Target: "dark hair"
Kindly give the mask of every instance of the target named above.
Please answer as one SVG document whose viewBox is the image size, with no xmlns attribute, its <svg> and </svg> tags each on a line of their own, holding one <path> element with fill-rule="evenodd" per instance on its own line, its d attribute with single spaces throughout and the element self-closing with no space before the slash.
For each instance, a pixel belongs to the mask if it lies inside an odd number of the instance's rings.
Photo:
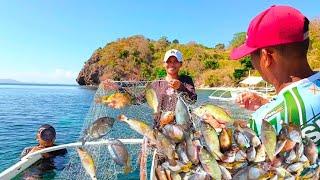
<svg viewBox="0 0 320 180">
<path fill-rule="evenodd" d="M 38 133 L 41 139 L 45 141 L 51 141 L 55 140 L 56 136 L 56 132 L 54 128 L 55 127 L 50 126 L 52 125 L 47 124 L 43 124 L 38 130 Z"/>
</svg>

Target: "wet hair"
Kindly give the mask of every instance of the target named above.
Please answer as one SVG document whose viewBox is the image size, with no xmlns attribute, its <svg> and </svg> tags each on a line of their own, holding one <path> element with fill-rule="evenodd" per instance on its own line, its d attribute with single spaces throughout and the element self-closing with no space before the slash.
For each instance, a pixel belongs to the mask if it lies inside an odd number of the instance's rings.
<svg viewBox="0 0 320 180">
<path fill-rule="evenodd" d="M 38 133 L 41 139 L 48 142 L 50 141 L 54 141 L 56 137 L 56 133 L 55 129 L 50 125 L 48 124 L 44 124 L 38 129 Z"/>
</svg>

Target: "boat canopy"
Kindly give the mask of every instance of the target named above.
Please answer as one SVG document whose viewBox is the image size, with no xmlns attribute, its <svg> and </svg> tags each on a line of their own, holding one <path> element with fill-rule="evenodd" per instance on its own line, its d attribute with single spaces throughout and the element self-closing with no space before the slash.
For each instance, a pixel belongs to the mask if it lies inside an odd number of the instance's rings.
<svg viewBox="0 0 320 180">
<path fill-rule="evenodd" d="M 261 82 L 265 80 L 261 79 L 263 78 L 259 76 L 250 76 L 240 82 L 241 84 L 245 84 L 250 86 L 251 85 L 256 85 Z"/>
</svg>

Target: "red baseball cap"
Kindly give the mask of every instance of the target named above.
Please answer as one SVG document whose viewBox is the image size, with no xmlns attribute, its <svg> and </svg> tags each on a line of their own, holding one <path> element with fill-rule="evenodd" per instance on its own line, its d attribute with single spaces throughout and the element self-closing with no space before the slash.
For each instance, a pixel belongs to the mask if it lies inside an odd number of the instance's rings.
<svg viewBox="0 0 320 180">
<path fill-rule="evenodd" d="M 308 38 L 308 31 L 305 27 L 305 21 L 306 17 L 302 13 L 296 9 L 289 6 L 278 6 L 274 5 L 262 12 L 258 15 L 251 21 L 247 31 L 247 35 L 245 43 L 237 48 L 233 49 L 230 57 L 234 60 L 239 59 L 251 53 L 260 48 L 283 44 L 291 43 L 296 42 L 301 42 Z"/>
</svg>

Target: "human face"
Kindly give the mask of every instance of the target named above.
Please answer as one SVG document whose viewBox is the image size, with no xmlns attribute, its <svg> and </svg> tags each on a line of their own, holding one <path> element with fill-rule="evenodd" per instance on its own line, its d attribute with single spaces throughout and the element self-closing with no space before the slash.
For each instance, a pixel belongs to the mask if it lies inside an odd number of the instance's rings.
<svg viewBox="0 0 320 180">
<path fill-rule="evenodd" d="M 251 62 L 254 68 L 261 74 L 260 59 L 260 50 L 258 50 L 252 53 L 251 54 Z"/>
<path fill-rule="evenodd" d="M 273 73 L 271 65 L 272 57 L 265 49 L 258 49 L 258 50 L 252 53 L 251 54 L 251 61 L 254 68 L 259 72 L 261 76 L 265 81 L 269 83 L 274 84 L 273 80 Z"/>
<path fill-rule="evenodd" d="M 170 57 L 169 57 L 167 61 L 164 63 L 164 67 L 166 70 L 167 74 L 172 75 L 178 75 L 180 69 L 182 65 L 183 64 L 179 62 L 176 57 L 172 56 Z"/>
</svg>

